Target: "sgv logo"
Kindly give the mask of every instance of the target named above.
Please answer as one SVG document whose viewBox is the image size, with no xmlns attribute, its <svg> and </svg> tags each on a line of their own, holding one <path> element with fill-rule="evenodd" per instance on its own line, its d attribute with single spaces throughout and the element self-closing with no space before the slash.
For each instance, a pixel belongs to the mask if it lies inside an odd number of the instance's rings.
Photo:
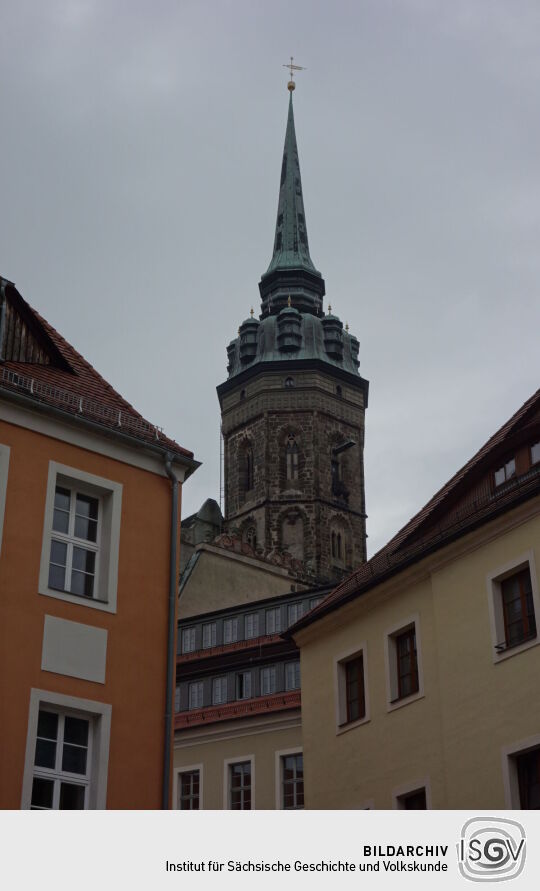
<svg viewBox="0 0 540 891">
<path fill-rule="evenodd" d="M 460 874 L 471 881 L 502 881 L 512 879 L 518 876 L 524 868 L 526 853 L 526 841 L 524 828 L 518 822 L 500 818 L 482 818 L 476 817 L 466 822 L 462 828 L 460 841 L 457 847 Z"/>
</svg>

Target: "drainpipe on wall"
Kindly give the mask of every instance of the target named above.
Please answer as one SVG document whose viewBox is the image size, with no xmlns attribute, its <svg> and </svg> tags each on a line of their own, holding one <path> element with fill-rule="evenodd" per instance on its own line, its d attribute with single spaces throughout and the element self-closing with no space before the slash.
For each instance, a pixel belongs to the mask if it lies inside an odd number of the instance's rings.
<svg viewBox="0 0 540 891">
<path fill-rule="evenodd" d="M 162 809 L 169 809 L 169 796 L 173 703 L 173 691 L 176 656 L 174 648 L 176 606 L 177 590 L 177 551 L 178 529 L 178 480 L 172 469 L 172 456 L 168 453 L 165 457 L 165 468 L 172 485 L 170 553 L 170 568 L 167 659 L 165 726 Z"/>
<path fill-rule="evenodd" d="M 3 347 L 6 311 L 6 299 L 5 290 L 7 281 L 0 276 L 0 361 L 4 360 L 4 352 Z"/>
</svg>

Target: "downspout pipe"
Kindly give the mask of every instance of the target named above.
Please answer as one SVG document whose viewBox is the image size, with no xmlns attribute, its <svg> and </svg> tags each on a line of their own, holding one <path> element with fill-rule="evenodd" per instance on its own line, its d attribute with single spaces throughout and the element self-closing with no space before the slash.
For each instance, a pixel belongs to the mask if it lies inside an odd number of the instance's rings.
<svg viewBox="0 0 540 891">
<path fill-rule="evenodd" d="M 172 455 L 168 452 L 165 456 L 165 470 L 172 484 L 170 538 L 170 568 L 169 591 L 168 631 L 165 724 L 164 755 L 162 801 L 162 809 L 169 810 L 169 803 L 171 749 L 173 710 L 173 690 L 175 675 L 176 656 L 174 646 L 177 588 L 177 551 L 178 529 L 178 480 L 172 468 Z"/>
<path fill-rule="evenodd" d="M 4 334 L 6 314 L 6 298 L 5 289 L 7 284 L 6 280 L 0 277 L 0 361 L 3 361 L 5 357 L 3 345 L 4 341 Z"/>
</svg>

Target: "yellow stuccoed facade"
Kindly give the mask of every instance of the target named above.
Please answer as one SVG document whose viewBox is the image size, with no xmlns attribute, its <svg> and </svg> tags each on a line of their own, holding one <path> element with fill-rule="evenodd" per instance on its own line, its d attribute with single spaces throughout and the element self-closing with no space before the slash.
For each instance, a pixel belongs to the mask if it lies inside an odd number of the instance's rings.
<svg viewBox="0 0 540 891">
<path fill-rule="evenodd" d="M 424 558 L 294 635 L 301 650 L 302 694 L 302 728 L 307 808 L 329 809 L 394 808 L 403 793 L 425 787 L 427 808 L 474 809 L 520 807 L 515 754 L 540 745 L 540 656 L 539 637 L 499 655 L 494 645 L 498 643 L 497 612 L 501 610 L 499 580 L 527 564 L 530 570 L 537 624 L 540 556 L 540 500 L 537 496 Z M 415 621 L 419 672 L 419 693 L 392 704 L 391 634 Z M 354 724 L 340 727 L 340 661 L 346 658 L 363 649 L 367 718 Z"/>
</svg>

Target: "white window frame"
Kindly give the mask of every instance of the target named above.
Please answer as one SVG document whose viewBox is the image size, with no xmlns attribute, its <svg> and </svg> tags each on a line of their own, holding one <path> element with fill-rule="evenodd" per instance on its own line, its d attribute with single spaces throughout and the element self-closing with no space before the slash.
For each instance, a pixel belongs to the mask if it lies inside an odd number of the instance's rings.
<svg viewBox="0 0 540 891">
<path fill-rule="evenodd" d="M 80 713 L 49 706 L 40 710 L 38 714 L 38 722 L 40 713 L 45 712 L 56 715 L 57 719 L 57 735 L 55 739 L 55 764 L 52 768 L 40 766 L 34 764 L 33 779 L 42 779 L 53 784 L 53 796 L 51 810 L 58 810 L 62 784 L 66 783 L 80 787 L 84 790 L 84 804 L 82 809 L 88 809 L 89 793 L 91 778 L 91 764 L 93 740 L 93 722 L 91 717 Z M 86 748 L 87 754 L 85 773 L 73 773 L 63 769 L 61 763 L 64 752 L 65 738 L 65 721 L 70 717 L 84 720 L 88 726 L 88 744 Z"/>
<path fill-rule="evenodd" d="M 44 526 L 38 588 L 40 594 L 84 606 L 112 613 L 117 612 L 118 568 L 123 484 L 121 484 L 50 460 L 49 464 L 44 517 Z M 52 538 L 63 538 L 53 531 L 53 522 L 55 491 L 57 486 L 73 489 L 99 499 L 101 507 L 101 524 L 98 530 L 97 548 L 99 552 L 94 583 L 94 597 L 89 597 L 51 588 L 48 586 L 51 543 Z M 83 539 L 80 546 L 86 547 Z"/>
<path fill-rule="evenodd" d="M 255 754 L 233 757 L 224 760 L 224 774 L 223 797 L 223 810 L 231 810 L 230 767 L 236 764 L 250 762 L 251 784 L 251 810 L 255 810 Z"/>
<path fill-rule="evenodd" d="M 67 483 L 57 485 L 56 489 L 60 488 L 69 493 L 68 529 L 66 533 L 53 529 L 51 535 L 51 540 L 66 547 L 65 581 L 66 585 L 71 584 L 73 569 L 73 550 L 77 548 L 95 554 L 94 573 L 89 573 L 93 579 L 93 593 L 90 597 L 95 598 L 99 592 L 96 588 L 99 582 L 99 571 L 102 536 L 103 514 L 103 498 L 91 492 L 84 486 Z M 95 542 L 88 539 L 76 537 L 74 531 L 77 514 L 76 509 L 78 495 L 89 497 L 97 502 L 97 513 L 96 536 Z M 53 562 L 51 553 L 49 559 L 49 568 Z M 86 595 L 78 595 L 74 596 L 83 596 L 87 599 L 91 599 Z"/>
<path fill-rule="evenodd" d="M 236 672 L 235 683 L 235 696 L 236 700 L 240 701 L 244 701 L 253 698 L 253 672 L 250 670 L 241 670 Z M 249 677 L 249 683 L 250 691 L 249 696 L 245 696 L 240 697 L 238 692 L 239 686 L 238 682 L 240 676 Z"/>
<path fill-rule="evenodd" d="M 176 767 L 173 775 L 173 787 L 172 810 L 180 810 L 180 796 L 181 790 L 180 779 L 180 775 L 184 773 L 191 773 L 195 771 L 199 771 L 199 810 L 203 810 L 204 799 L 203 796 L 204 766 L 202 762 L 198 764 Z"/>
<path fill-rule="evenodd" d="M 175 687 L 174 704 L 174 713 L 177 714 L 180 712 L 181 696 L 181 685 L 177 683 Z"/>
<path fill-rule="evenodd" d="M 277 677 L 276 668 L 275 664 L 270 666 L 265 666 L 260 669 L 260 696 L 270 695 L 274 695 L 277 691 Z M 263 684 L 264 686 L 263 677 L 265 676 L 265 672 L 269 673 L 268 677 L 273 679 L 273 683 L 274 689 L 267 692 L 263 691 Z"/>
<path fill-rule="evenodd" d="M 486 580 L 490 626 L 492 643 L 492 660 L 495 665 L 524 651 L 540 644 L 540 597 L 534 551 L 531 549 L 500 566 L 488 574 Z M 505 640 L 505 628 L 501 585 L 504 580 L 527 567 L 529 568 L 537 631 L 537 636 L 516 646 L 498 652 L 494 647 Z"/>
<path fill-rule="evenodd" d="M 370 721 L 370 705 L 368 675 L 368 650 L 366 641 L 362 641 L 356 646 L 340 653 L 334 660 L 334 691 L 336 735 L 340 735 L 349 731 Z M 363 666 L 365 715 L 357 720 L 347 723 L 346 664 L 362 655 Z"/>
<path fill-rule="evenodd" d="M 288 756 L 295 755 L 303 755 L 303 747 L 294 747 L 287 749 L 275 751 L 275 806 L 276 810 L 284 810 L 283 769 L 283 759 Z M 304 776 L 304 803 L 305 801 L 305 774 Z"/>
<path fill-rule="evenodd" d="M 112 705 L 32 688 L 30 692 L 29 714 L 22 791 L 21 809 L 30 809 L 33 779 L 35 770 L 34 764 L 38 719 L 40 709 L 72 714 L 91 720 L 92 748 L 89 752 L 89 783 L 85 806 L 89 809 L 106 809 L 106 803 L 111 719 Z M 38 767 L 38 774 L 43 775 L 43 770 Z M 66 778 L 76 776 L 66 773 Z"/>
<path fill-rule="evenodd" d="M 518 774 L 516 759 L 517 756 L 524 755 L 540 747 L 540 733 L 504 747 L 501 750 L 503 782 L 505 802 L 505 809 L 521 810 Z"/>
<path fill-rule="evenodd" d="M 306 612 L 305 605 L 304 601 L 298 601 L 288 605 L 288 627 L 289 627 L 298 621 L 304 616 Z M 291 614 L 294 614 L 294 618 L 291 619 Z"/>
<path fill-rule="evenodd" d="M 420 624 L 420 615 L 416 613 L 391 626 L 384 633 L 385 666 L 386 672 L 387 712 L 394 711 L 425 697 Z M 400 634 L 405 632 L 414 626 L 415 630 L 418 678 L 418 691 L 400 699 L 396 699 L 398 691 L 397 656 L 396 639 Z"/>
<path fill-rule="evenodd" d="M 531 444 L 530 449 L 530 454 L 531 466 L 533 467 L 540 462 L 540 440 Z M 539 453 L 537 458 L 535 458 L 533 450 L 537 449 Z"/>
<path fill-rule="evenodd" d="M 228 680 L 226 674 L 212 679 L 212 705 L 222 705 L 227 703 L 228 699 Z M 218 698 L 216 698 L 216 693 L 219 693 Z M 224 698 L 221 698 L 223 694 L 224 692 Z"/>
<path fill-rule="evenodd" d="M 0 555 L 2 551 L 2 544 L 7 488 L 9 469 L 10 447 L 0 443 Z"/>
<path fill-rule="evenodd" d="M 265 633 L 268 635 L 281 633 L 281 607 L 274 607 L 265 610 Z M 273 628 L 269 629 L 269 625 L 273 625 Z"/>
<path fill-rule="evenodd" d="M 392 791 L 392 809 L 397 810 L 404 810 L 402 799 L 407 796 L 423 790 L 425 791 L 426 803 L 426 810 L 432 810 L 431 786 L 429 777 L 424 777 L 413 782 L 409 782 L 396 787 Z"/>
<path fill-rule="evenodd" d="M 196 626 L 189 626 L 181 629 L 181 646 L 182 654 L 188 654 L 186 653 L 196 652 Z M 186 641 L 188 641 L 188 645 L 186 647 Z"/>
<path fill-rule="evenodd" d="M 253 612 L 245 615 L 245 631 L 244 636 L 245 640 L 250 640 L 258 638 L 260 636 L 259 619 L 259 612 Z"/>
<path fill-rule="evenodd" d="M 188 684 L 188 710 L 190 711 L 205 707 L 204 706 L 204 685 L 203 681 L 195 681 Z M 192 705 L 192 701 L 191 690 L 197 687 L 197 704 Z M 199 702 L 199 697 L 201 701 Z"/>
<path fill-rule="evenodd" d="M 293 692 L 301 689 L 301 675 L 300 660 L 298 659 L 286 662 L 284 667 L 285 679 L 285 692 Z M 293 668 L 293 684 L 296 679 L 296 674 L 298 673 L 298 685 L 289 686 L 288 672 Z"/>
<path fill-rule="evenodd" d="M 238 642 L 239 638 L 239 624 L 238 617 L 236 616 L 234 617 L 230 617 L 223 620 L 223 643 L 228 644 Z M 228 635 L 226 629 L 229 622 L 230 624 L 230 638 L 231 639 L 227 640 Z"/>
<path fill-rule="evenodd" d="M 213 622 L 204 623 L 202 627 L 202 649 L 208 649 L 216 646 L 217 640 L 217 624 L 215 621 Z M 209 644 L 206 642 L 207 632 L 210 640 Z"/>
</svg>

